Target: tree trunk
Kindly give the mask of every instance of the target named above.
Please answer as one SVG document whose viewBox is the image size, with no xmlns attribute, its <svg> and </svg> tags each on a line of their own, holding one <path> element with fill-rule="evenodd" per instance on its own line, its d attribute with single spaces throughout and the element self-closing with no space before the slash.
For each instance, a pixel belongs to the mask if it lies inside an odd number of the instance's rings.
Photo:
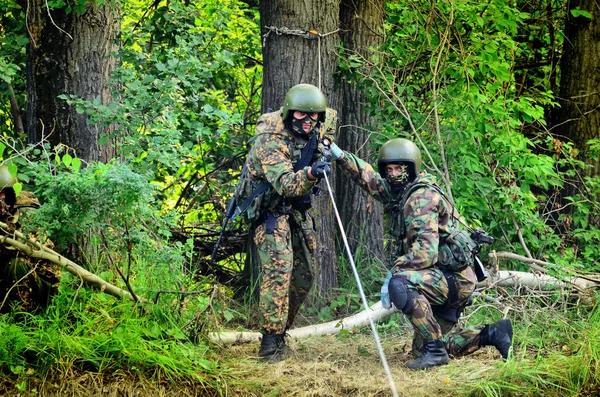
<svg viewBox="0 0 600 397">
<path fill-rule="evenodd" d="M 597 0 L 570 0 L 565 24 L 564 47 L 560 65 L 561 73 L 559 97 L 560 108 L 556 112 L 553 131 L 557 136 L 564 137 L 573 141 L 576 147 L 583 156 L 588 155 L 590 147 L 587 142 L 592 139 L 600 139 L 600 74 L 596 71 L 600 70 L 600 11 Z M 596 156 L 591 156 L 585 161 L 592 166 L 585 171 L 583 176 L 597 176 L 600 171 L 600 158 Z M 567 189 L 565 194 L 570 195 L 578 192 L 585 191 L 585 183 L 582 177 L 574 181 L 574 186 Z M 570 11 L 577 9 L 588 11 L 592 15 L 591 19 L 584 16 L 573 16 Z M 592 221 L 596 226 L 600 226 L 600 220 L 597 215 Z"/>
<path fill-rule="evenodd" d="M 369 265 L 375 259 L 385 260 L 383 253 L 383 206 L 344 176 L 338 176 L 336 181 L 338 206 L 342 209 L 340 214 L 344 223 L 351 251 L 356 254 L 360 251 L 360 259 Z M 343 0 L 340 7 L 340 18 L 346 58 L 355 53 L 367 59 L 371 58 L 370 48 L 375 48 L 381 45 L 383 41 L 384 0 L 365 1 Z M 338 138 L 339 146 L 367 161 L 371 160 L 371 152 L 370 130 L 376 130 L 372 119 L 366 112 L 367 99 L 360 88 L 345 78 L 341 83 L 343 100 L 340 110 L 340 130 Z"/>
<path fill-rule="evenodd" d="M 339 20 L 339 2 L 331 0 L 305 0 L 301 2 L 290 0 L 266 0 L 260 2 L 261 30 L 263 37 L 263 76 L 262 107 L 263 113 L 269 108 L 275 110 L 282 106 L 286 92 L 293 86 L 300 83 L 308 83 L 320 87 L 327 99 L 327 106 L 336 110 L 341 107 L 341 99 L 334 86 L 333 75 L 337 68 L 337 55 L 339 44 L 338 26 Z M 319 266 L 316 276 L 316 293 L 324 293 L 337 285 L 337 275 L 335 267 L 335 225 L 328 194 L 324 191 L 320 196 L 313 199 L 313 213 L 317 222 L 318 238 L 318 247 L 316 255 L 316 262 Z M 323 180 L 320 185 L 321 189 L 327 189 Z M 312 29 L 322 36 L 309 33 Z"/>
<path fill-rule="evenodd" d="M 110 144 L 99 146 L 99 139 L 101 134 L 111 135 L 113 128 L 87 124 L 88 117 L 84 114 L 77 114 L 75 105 L 68 105 L 59 95 L 74 95 L 83 99 L 105 104 L 109 102 L 111 98 L 108 84 L 111 72 L 115 69 L 116 61 L 111 55 L 118 50 L 118 36 L 120 31 L 119 8 L 104 5 L 98 6 L 88 3 L 82 13 L 49 8 L 46 1 L 36 0 L 27 3 L 20 1 L 27 14 L 29 38 L 30 42 L 27 48 L 27 64 L 28 102 L 25 128 L 31 142 L 36 143 L 46 139 L 53 146 L 62 144 L 73 150 L 78 157 L 86 161 L 105 161 L 115 156 L 114 146 Z"/>
</svg>

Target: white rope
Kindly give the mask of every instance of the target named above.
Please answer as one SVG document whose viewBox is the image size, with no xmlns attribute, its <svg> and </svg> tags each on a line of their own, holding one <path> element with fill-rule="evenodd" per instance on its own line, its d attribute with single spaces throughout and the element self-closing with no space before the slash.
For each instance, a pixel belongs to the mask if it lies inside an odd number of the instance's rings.
<svg viewBox="0 0 600 397">
<path fill-rule="evenodd" d="M 365 310 L 368 314 L 368 318 L 379 353 L 381 361 L 384 367 L 390 386 L 393 396 L 398 397 L 398 392 L 382 347 L 377 331 L 370 312 L 370 308 L 363 289 L 362 284 L 351 253 L 343 225 L 340 218 L 327 175 L 325 173 L 324 178 L 326 182 L 331 200 L 346 250 L 357 284 Z"/>
<path fill-rule="evenodd" d="M 318 40 L 318 87 L 322 92 L 321 85 L 321 40 L 320 35 L 317 40 Z"/>
</svg>

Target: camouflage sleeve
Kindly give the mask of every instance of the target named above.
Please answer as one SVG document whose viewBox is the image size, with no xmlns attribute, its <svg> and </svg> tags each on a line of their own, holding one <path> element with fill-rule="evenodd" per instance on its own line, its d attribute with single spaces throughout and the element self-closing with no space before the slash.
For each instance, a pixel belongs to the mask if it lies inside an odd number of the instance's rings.
<svg viewBox="0 0 600 397">
<path fill-rule="evenodd" d="M 404 208 L 404 212 L 406 227 L 406 236 L 403 243 L 405 248 L 405 254 L 397 258 L 394 264 L 394 271 L 395 273 L 407 270 L 420 270 L 428 268 L 434 265 L 438 259 L 439 232 L 438 225 L 438 205 L 441 198 L 439 194 L 434 190 L 430 188 L 422 188 L 415 191 L 408 199 Z"/>
<path fill-rule="evenodd" d="M 384 185 L 384 180 L 379 173 L 374 170 L 372 166 L 353 154 L 346 151 L 344 151 L 344 158 L 336 161 L 336 162 L 346 174 L 350 175 L 351 179 L 369 194 L 379 201 L 386 203 L 389 194 L 387 192 Z"/>
<path fill-rule="evenodd" d="M 256 172 L 255 177 L 265 180 L 270 183 L 278 194 L 285 197 L 296 197 L 309 193 L 314 186 L 316 182 L 308 179 L 308 167 L 298 171 L 294 172 L 291 160 L 292 156 L 288 146 L 285 140 L 281 134 L 269 134 L 265 133 L 259 135 L 250 152 L 249 156 L 252 160 L 251 171 Z M 259 127 L 256 132 L 259 133 Z"/>
</svg>

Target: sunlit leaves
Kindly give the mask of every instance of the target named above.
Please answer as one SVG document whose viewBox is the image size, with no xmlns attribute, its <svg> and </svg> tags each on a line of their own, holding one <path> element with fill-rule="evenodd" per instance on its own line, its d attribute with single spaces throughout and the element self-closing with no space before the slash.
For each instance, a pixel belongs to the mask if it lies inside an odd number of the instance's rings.
<svg viewBox="0 0 600 397">
<path fill-rule="evenodd" d="M 407 115 L 439 169 L 445 164 L 452 180 L 452 191 L 458 207 L 468 219 L 481 224 L 490 232 L 497 235 L 513 229 L 513 220 L 505 215 L 509 212 L 518 224 L 527 224 L 527 229 L 521 232 L 534 248 L 543 242 L 537 237 L 547 231 L 544 221 L 538 214 L 544 202 L 544 196 L 539 191 L 563 186 L 555 156 L 539 153 L 545 151 L 547 142 L 534 135 L 523 133 L 526 127 L 546 125 L 544 107 L 552 102 L 552 93 L 545 74 L 530 74 L 526 77 L 534 81 L 523 88 L 521 63 L 540 55 L 531 48 L 523 37 L 528 32 L 535 32 L 532 37 L 545 37 L 543 24 L 530 24 L 530 19 L 537 16 L 520 10 L 514 3 L 501 0 L 487 2 L 427 2 L 386 4 L 389 15 L 386 26 L 386 41 L 381 55 L 382 63 L 374 66 L 346 59 L 348 69 L 358 68 L 379 85 L 371 89 L 373 113 L 381 118 L 383 135 L 377 137 L 380 143 L 389 137 L 402 136 L 414 137 Z M 438 128 L 443 145 L 443 158 L 436 132 Z M 546 236 L 545 244 L 558 242 L 551 236 Z M 426 166 L 430 172 L 434 166 L 427 157 Z M 399 101 L 409 114 L 400 112 Z"/>
</svg>

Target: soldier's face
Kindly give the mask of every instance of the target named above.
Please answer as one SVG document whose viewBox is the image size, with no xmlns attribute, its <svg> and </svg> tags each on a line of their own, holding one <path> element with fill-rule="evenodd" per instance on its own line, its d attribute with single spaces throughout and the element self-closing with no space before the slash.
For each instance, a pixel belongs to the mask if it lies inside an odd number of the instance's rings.
<svg viewBox="0 0 600 397">
<path fill-rule="evenodd" d="M 302 129 L 305 133 L 309 133 L 313 127 L 314 123 L 318 120 L 319 115 L 318 112 L 308 113 L 303 112 L 299 111 L 294 111 L 293 118 L 299 121 L 301 121 Z"/>
<path fill-rule="evenodd" d="M 405 182 L 408 178 L 408 169 L 406 165 L 402 164 L 392 164 L 386 164 L 386 176 L 389 182 L 393 184 L 399 184 Z"/>
</svg>

